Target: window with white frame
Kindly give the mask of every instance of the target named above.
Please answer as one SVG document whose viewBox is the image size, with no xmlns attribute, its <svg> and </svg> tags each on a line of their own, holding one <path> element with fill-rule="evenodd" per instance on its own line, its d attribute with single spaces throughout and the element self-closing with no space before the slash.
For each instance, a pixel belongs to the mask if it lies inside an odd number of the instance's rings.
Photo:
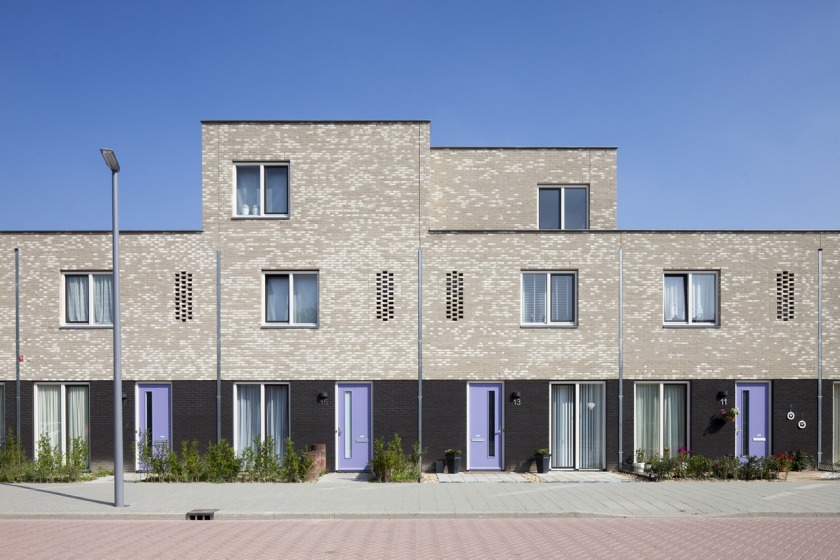
<svg viewBox="0 0 840 560">
<path fill-rule="evenodd" d="M 289 164 L 267 163 L 239 163 L 234 166 L 235 176 L 234 203 L 234 216 L 262 217 L 289 217 Z"/>
<path fill-rule="evenodd" d="M 70 452 L 75 441 L 78 437 L 89 446 L 90 442 L 89 401 L 89 385 L 71 384 L 36 384 L 35 393 L 36 451 L 38 446 L 38 440 L 45 435 L 51 448 L 57 449 L 66 454 Z"/>
<path fill-rule="evenodd" d="M 688 386 L 684 383 L 635 383 L 635 450 L 642 450 L 646 461 L 655 457 L 676 457 L 679 449 L 688 447 Z"/>
<path fill-rule="evenodd" d="M 668 325 L 718 325 L 718 272 L 665 272 L 663 289 L 664 293 L 664 322 Z"/>
<path fill-rule="evenodd" d="M 314 327 L 318 326 L 319 290 L 317 272 L 265 272 L 263 276 L 264 280 L 264 324 L 272 326 L 303 326 Z"/>
<path fill-rule="evenodd" d="M 833 387 L 834 394 L 833 395 L 833 423 L 833 460 L 835 464 L 840 462 L 840 383 L 835 383 Z"/>
<path fill-rule="evenodd" d="M 63 290 L 63 308 L 62 317 L 64 325 L 110 326 L 113 322 L 113 273 L 95 272 L 67 272 L 62 274 Z"/>
<path fill-rule="evenodd" d="M 588 187 L 584 185 L 566 185 L 562 186 L 539 186 L 539 230 L 579 230 L 588 229 Z"/>
<path fill-rule="evenodd" d="M 521 321 L 523 325 L 549 325 L 572 326 L 577 324 L 576 286 L 577 274 L 573 272 L 529 272 L 521 273 L 522 299 L 522 310 Z"/>
<path fill-rule="evenodd" d="M 5 393 L 4 384 L 0 383 L 0 448 L 4 447 L 5 443 L 5 438 L 6 434 L 5 429 Z"/>
<path fill-rule="evenodd" d="M 245 449 L 266 441 L 270 437 L 273 442 L 275 454 L 282 459 L 284 455 L 285 441 L 290 435 L 289 424 L 289 388 L 288 384 L 238 383 L 234 386 L 234 444 L 237 454 L 241 454 Z"/>
</svg>

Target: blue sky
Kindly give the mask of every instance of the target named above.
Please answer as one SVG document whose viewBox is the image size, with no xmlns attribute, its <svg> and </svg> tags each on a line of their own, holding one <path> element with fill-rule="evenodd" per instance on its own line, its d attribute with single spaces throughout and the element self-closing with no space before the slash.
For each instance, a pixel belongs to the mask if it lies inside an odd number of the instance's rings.
<svg viewBox="0 0 840 560">
<path fill-rule="evenodd" d="M 431 119 L 433 146 L 618 146 L 620 229 L 840 229 L 840 0 L 797 2 L 775 0 L 470 2 L 444 1 L 186 1 L 102 2 L 80 0 L 5 3 L 0 29 L 0 230 L 110 230 L 110 176 L 98 148 L 113 147 L 120 161 L 121 228 L 126 229 L 201 229 L 200 121 L 235 119 Z"/>
</svg>

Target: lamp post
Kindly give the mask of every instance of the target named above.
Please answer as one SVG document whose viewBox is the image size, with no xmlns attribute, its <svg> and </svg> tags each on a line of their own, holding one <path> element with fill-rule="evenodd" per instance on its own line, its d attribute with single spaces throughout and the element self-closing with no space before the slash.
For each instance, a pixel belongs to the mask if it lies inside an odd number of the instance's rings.
<svg viewBox="0 0 840 560">
<path fill-rule="evenodd" d="M 112 230 L 113 272 L 113 345 L 114 383 L 114 507 L 124 507 L 123 443 L 122 424 L 122 397 L 120 296 L 119 241 L 118 208 L 118 174 L 120 166 L 112 149 L 101 149 L 102 156 L 112 173 Z"/>
</svg>

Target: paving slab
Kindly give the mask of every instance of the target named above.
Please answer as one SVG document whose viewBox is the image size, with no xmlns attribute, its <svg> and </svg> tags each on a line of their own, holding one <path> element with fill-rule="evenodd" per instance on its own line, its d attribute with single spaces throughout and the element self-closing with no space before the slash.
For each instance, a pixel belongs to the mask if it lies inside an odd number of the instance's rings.
<svg viewBox="0 0 840 560">
<path fill-rule="evenodd" d="M 547 473 L 534 474 L 536 477 L 547 483 L 634 483 L 639 481 L 635 478 L 614 472 L 600 471 L 551 471 Z"/>
</svg>

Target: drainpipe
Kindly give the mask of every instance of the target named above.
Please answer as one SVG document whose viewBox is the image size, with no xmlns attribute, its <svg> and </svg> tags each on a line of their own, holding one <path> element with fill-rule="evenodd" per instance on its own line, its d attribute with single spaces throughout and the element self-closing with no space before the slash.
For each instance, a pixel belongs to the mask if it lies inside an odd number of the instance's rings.
<svg viewBox="0 0 840 560">
<path fill-rule="evenodd" d="M 422 421 L 422 403 L 423 397 L 422 370 L 422 342 L 423 338 L 422 321 L 422 248 L 418 248 L 418 444 L 420 449 L 423 450 L 422 441 L 422 434 L 423 430 Z"/>
<path fill-rule="evenodd" d="M 618 378 L 619 382 L 618 399 L 618 450 L 619 470 L 621 470 L 623 465 L 623 249 L 619 249 L 618 292 Z"/>
<path fill-rule="evenodd" d="M 21 433 L 21 403 L 20 380 L 20 291 L 19 268 L 19 248 L 14 248 L 15 260 L 15 344 L 16 349 L 15 353 L 16 375 L 16 440 L 20 443 Z M 1 438 L 5 434 L 0 434 Z"/>
<path fill-rule="evenodd" d="M 822 406 L 823 402 L 822 385 L 822 364 L 823 360 L 822 351 L 823 288 L 823 250 L 819 248 L 818 253 L 818 320 L 817 343 L 817 378 L 818 382 L 817 405 L 818 409 L 817 422 L 817 468 L 819 468 L 822 462 Z"/>
<path fill-rule="evenodd" d="M 216 355 L 216 444 L 220 443 L 221 439 L 221 342 L 221 253 L 217 249 L 216 254 Z"/>
</svg>

